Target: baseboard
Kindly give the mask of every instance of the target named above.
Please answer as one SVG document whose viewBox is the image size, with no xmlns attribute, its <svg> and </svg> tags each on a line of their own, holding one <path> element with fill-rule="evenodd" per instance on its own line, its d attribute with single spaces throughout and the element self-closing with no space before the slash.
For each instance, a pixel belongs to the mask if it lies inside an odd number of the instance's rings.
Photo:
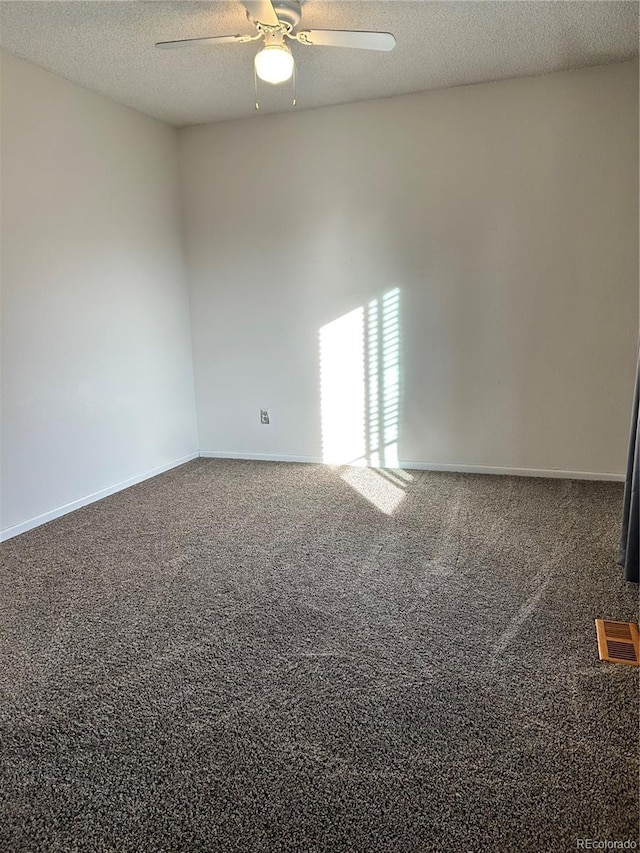
<svg viewBox="0 0 640 853">
<path fill-rule="evenodd" d="M 485 474 L 530 477 L 571 479 L 624 482 L 626 476 L 622 473 L 573 471 L 556 469 L 538 469 L 472 465 L 453 463 L 438 463 L 422 462 L 411 460 L 401 460 L 398 467 L 402 469 L 449 472 Z M 213 451 L 200 451 L 200 458 L 211 458 L 306 463 L 323 464 L 322 457 L 304 456 L 291 456 L 279 454 L 269 454 Z"/>
<path fill-rule="evenodd" d="M 267 461 L 286 462 L 305 463 L 322 464 L 322 457 L 284 455 L 280 454 L 270 454 L 212 451 L 199 451 L 200 458 L 210 458 L 231 459 L 246 460 Z"/>
<path fill-rule="evenodd" d="M 539 469 L 486 466 L 440 463 L 425 463 L 413 461 L 403 460 L 399 467 L 411 470 L 419 470 L 500 475 L 511 476 L 587 480 L 624 482 L 625 478 L 624 474 L 609 472 L 597 472 L 575 471 L 556 469 Z"/>
<path fill-rule="evenodd" d="M 123 481 L 69 503 L 10 527 L 0 530 L 0 543 L 41 525 L 108 496 L 197 458 L 200 454 L 196 451 Z"/>
</svg>

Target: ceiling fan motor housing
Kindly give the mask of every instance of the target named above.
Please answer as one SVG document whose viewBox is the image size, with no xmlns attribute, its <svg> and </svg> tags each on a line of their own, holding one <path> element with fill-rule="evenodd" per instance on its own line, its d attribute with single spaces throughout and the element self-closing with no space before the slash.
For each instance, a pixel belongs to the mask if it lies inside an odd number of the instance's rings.
<svg viewBox="0 0 640 853">
<path fill-rule="evenodd" d="M 281 31 L 270 32 L 268 31 L 263 34 L 264 47 L 276 47 L 280 49 L 289 50 L 284 41 L 284 35 Z"/>
</svg>

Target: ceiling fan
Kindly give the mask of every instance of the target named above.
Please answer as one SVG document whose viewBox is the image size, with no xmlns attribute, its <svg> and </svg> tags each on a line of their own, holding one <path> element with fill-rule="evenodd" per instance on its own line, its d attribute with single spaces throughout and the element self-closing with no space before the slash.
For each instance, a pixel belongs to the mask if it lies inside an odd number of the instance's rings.
<svg viewBox="0 0 640 853">
<path fill-rule="evenodd" d="M 265 42 L 254 58 L 255 75 L 265 82 L 277 84 L 287 81 L 294 75 L 295 66 L 293 56 L 284 39 L 293 40 L 304 45 L 332 46 L 381 51 L 390 51 L 396 46 L 396 39 L 391 33 L 379 32 L 336 30 L 301 30 L 294 32 L 301 19 L 300 0 L 242 0 L 249 21 L 257 30 L 256 35 L 227 35 L 158 42 L 155 47 L 168 49 L 191 46 L 260 41 Z"/>
</svg>

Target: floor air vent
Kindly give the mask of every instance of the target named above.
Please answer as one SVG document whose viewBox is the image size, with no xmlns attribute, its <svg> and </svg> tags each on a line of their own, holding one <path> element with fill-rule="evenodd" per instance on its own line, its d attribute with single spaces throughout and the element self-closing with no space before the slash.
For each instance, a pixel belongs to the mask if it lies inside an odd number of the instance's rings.
<svg viewBox="0 0 640 853">
<path fill-rule="evenodd" d="M 599 654 L 601 660 L 617 663 L 627 664 L 636 666 L 640 665 L 640 647 L 638 626 L 632 623 L 595 619 Z"/>
</svg>

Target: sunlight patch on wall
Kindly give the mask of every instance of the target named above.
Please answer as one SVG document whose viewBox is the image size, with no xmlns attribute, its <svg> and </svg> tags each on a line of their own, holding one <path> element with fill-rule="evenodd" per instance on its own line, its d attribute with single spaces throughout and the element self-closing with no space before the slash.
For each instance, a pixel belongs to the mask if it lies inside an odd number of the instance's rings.
<svg viewBox="0 0 640 853">
<path fill-rule="evenodd" d="M 366 360 L 368 385 L 366 398 L 367 410 L 367 462 L 374 467 L 399 467 L 398 453 L 399 423 L 400 364 L 399 317 L 399 288 L 394 288 L 383 295 L 381 299 L 370 300 L 367 306 Z"/>
<path fill-rule="evenodd" d="M 345 466 L 340 472 L 341 478 L 381 512 L 392 515 L 405 497 L 407 487 L 414 477 L 399 468 L 400 397 L 401 385 L 400 340 L 400 290 L 395 288 L 320 328 L 320 376 L 323 462 Z"/>
<path fill-rule="evenodd" d="M 400 351 L 400 289 L 395 288 L 320 328 L 320 373 L 323 461 L 331 464 L 399 468 L 399 429 L 401 374 Z"/>
<path fill-rule="evenodd" d="M 323 461 L 332 464 L 346 464 L 364 458 L 366 450 L 365 433 L 364 308 L 360 307 L 320 328 L 320 375 Z"/>
</svg>

